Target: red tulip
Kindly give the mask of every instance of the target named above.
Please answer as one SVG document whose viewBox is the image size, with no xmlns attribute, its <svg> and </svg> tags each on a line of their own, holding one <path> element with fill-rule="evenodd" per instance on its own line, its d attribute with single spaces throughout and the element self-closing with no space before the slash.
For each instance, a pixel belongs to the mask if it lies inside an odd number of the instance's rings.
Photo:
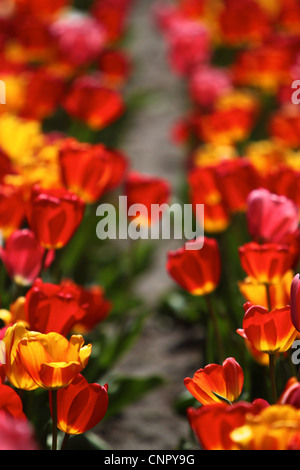
<svg viewBox="0 0 300 470">
<path fill-rule="evenodd" d="M 28 202 L 27 213 L 28 222 L 31 229 L 42 246 L 47 249 L 57 249 L 61 248 L 67 244 L 74 234 L 81 222 L 84 214 L 84 203 L 77 195 L 63 188 L 55 189 L 43 189 L 38 186 L 32 188 L 31 196 Z"/>
<path fill-rule="evenodd" d="M 300 409 L 300 381 L 299 383 L 296 377 L 291 377 L 287 382 L 281 395 L 278 401 L 279 404 L 286 405 L 290 405 L 298 409 Z"/>
<path fill-rule="evenodd" d="M 109 41 L 111 43 L 118 41 L 123 35 L 126 26 L 127 20 L 127 15 L 132 2 L 132 0 L 96 0 L 93 4 L 91 11 L 92 15 L 97 19 L 102 27 L 104 27 Z"/>
<path fill-rule="evenodd" d="M 222 365 L 214 364 L 209 364 L 203 369 L 196 371 L 193 378 L 184 378 L 184 384 L 191 394 L 203 405 L 211 404 L 216 402 L 219 403 L 223 401 L 222 399 L 232 402 L 236 400 L 240 395 L 243 387 L 244 379 L 244 375 L 240 366 L 234 358 L 227 358 Z"/>
<path fill-rule="evenodd" d="M 169 202 L 170 194 L 170 187 L 168 182 L 164 179 L 154 176 L 142 174 L 135 172 L 131 172 L 127 177 L 125 184 L 125 193 L 127 197 L 127 201 L 128 207 L 134 206 L 136 204 L 142 204 L 145 208 L 145 214 L 137 215 L 137 220 L 142 223 L 144 218 L 146 218 L 146 223 L 157 222 L 157 218 L 162 214 L 155 214 L 153 205 L 160 206 Z"/>
<path fill-rule="evenodd" d="M 196 409 L 188 407 L 187 414 L 190 425 L 200 445 L 203 450 L 235 450 L 238 448 L 230 437 L 230 433 L 235 429 L 244 425 L 248 414 L 256 415 L 269 404 L 263 400 L 259 399 L 251 403 L 242 402 L 236 403 L 231 406 L 222 403 L 207 405 Z"/>
<path fill-rule="evenodd" d="M 205 295 L 215 290 L 219 283 L 221 272 L 221 259 L 218 245 L 215 239 L 204 237 L 203 242 L 203 247 L 198 250 L 188 250 L 187 245 L 177 250 L 168 253 L 167 270 L 171 277 L 184 289 L 193 295 Z"/>
<path fill-rule="evenodd" d="M 82 76 L 74 81 L 69 92 L 64 99 L 62 104 L 67 113 L 74 119 L 85 122 L 91 128 L 95 130 L 99 130 L 109 125 L 121 117 L 124 111 L 124 104 L 121 94 L 117 91 L 103 86 L 97 76 Z"/>
<path fill-rule="evenodd" d="M 26 286 L 30 286 L 40 274 L 42 267 L 45 254 L 45 249 L 40 244 L 31 230 L 27 229 L 22 229 L 14 232 L 7 240 L 4 248 L 0 248 L 0 256 L 10 277 L 18 284 Z M 49 266 L 53 259 L 53 252 L 51 251 L 47 254 L 44 266 Z"/>
<path fill-rule="evenodd" d="M 23 412 L 23 406 L 22 401 L 17 393 L 9 385 L 0 384 L 0 409 L 5 411 L 15 418 L 20 419 L 26 419 L 25 415 Z"/>
<path fill-rule="evenodd" d="M 292 268 L 293 262 L 293 255 L 288 246 L 274 243 L 259 244 L 255 242 L 251 242 L 239 247 L 238 251 L 242 268 L 244 269 L 248 276 L 259 283 L 267 284 L 279 282 L 288 271 Z"/>
<path fill-rule="evenodd" d="M 104 145 L 100 144 L 94 146 L 87 144 L 78 142 L 72 139 L 68 139 L 60 145 L 59 155 L 62 179 L 65 186 L 80 197 L 87 203 L 97 202 L 109 187 L 117 184 L 122 177 L 122 172 L 124 169 L 125 163 L 118 154 L 114 155 L 114 152 L 108 151 Z M 116 169 L 118 174 L 119 165 L 120 167 L 119 175 L 114 173 Z"/>
<path fill-rule="evenodd" d="M 247 205 L 247 217 L 248 229 L 251 236 L 255 241 L 271 242 L 280 243 L 287 237 L 295 233 L 298 227 L 298 210 L 295 204 L 290 200 L 283 196 L 279 196 L 271 193 L 266 189 L 261 188 L 253 191 L 249 194 Z"/>
<path fill-rule="evenodd" d="M 111 302 L 106 299 L 104 295 L 104 290 L 99 286 L 94 286 L 86 288 L 81 287 L 76 285 L 73 281 L 69 280 L 65 280 L 60 284 L 64 287 L 72 286 L 76 289 L 79 289 L 80 300 L 79 303 L 84 306 L 85 314 L 78 323 L 74 325 L 73 329 L 82 333 L 93 330 L 98 324 L 106 319 L 110 312 L 112 307 Z"/>
<path fill-rule="evenodd" d="M 70 383 L 70 385 L 57 391 L 57 410 L 58 428 L 65 433 L 72 435 L 82 434 L 95 426 L 102 420 L 106 413 L 108 405 L 108 385 L 102 386 L 95 383 L 89 384 L 85 378 L 80 374 Z M 52 415 L 52 396 L 50 393 L 50 407 Z"/>
<path fill-rule="evenodd" d="M 69 285 L 62 284 L 58 285 L 50 283 L 44 283 L 41 279 L 37 279 L 26 295 L 25 310 L 25 317 L 32 330 L 45 334 L 55 332 L 65 336 L 70 332 L 74 325 L 80 322 L 86 316 L 86 310 L 81 297 L 81 290 L 75 284 Z"/>
<path fill-rule="evenodd" d="M 237 158 L 235 159 L 223 161 L 219 163 L 216 169 L 216 175 L 220 191 L 226 206 L 231 213 L 244 212 L 247 206 L 247 199 L 252 190 L 253 190 L 260 186 L 261 178 L 258 172 L 249 160 L 245 158 Z"/>
<path fill-rule="evenodd" d="M 11 233 L 20 227 L 25 217 L 25 207 L 23 198 L 23 194 L 22 190 L 14 186 L 5 184 L 0 186 L 0 229 L 4 237 L 8 237 Z"/>
<path fill-rule="evenodd" d="M 231 45 L 238 45 L 242 43 L 255 43 L 262 40 L 269 35 L 271 28 L 268 17 L 260 4 L 252 0 L 244 0 L 241 2 L 238 0 L 227 0 L 225 3 L 226 7 L 222 11 L 219 20 L 221 32 L 221 37 L 224 42 Z"/>
<path fill-rule="evenodd" d="M 36 120 L 42 120 L 51 116 L 56 110 L 63 95 L 64 89 L 64 84 L 61 78 L 42 69 L 41 69 L 29 75 L 29 81 L 27 86 L 25 103 L 20 112 L 21 116 L 27 119 Z"/>
<path fill-rule="evenodd" d="M 124 84 L 127 80 L 130 74 L 131 70 L 131 64 L 127 55 L 123 52 L 117 49 L 105 49 L 102 53 L 98 61 L 97 67 L 101 74 L 103 82 L 105 85 L 111 88 L 118 88 Z"/>
<path fill-rule="evenodd" d="M 242 337 L 251 343 L 252 347 L 258 351 L 269 354 L 273 354 L 285 352 L 290 349 L 291 346 L 296 337 L 297 332 L 292 323 L 291 316 L 290 307 L 288 306 L 279 309 L 275 309 L 269 312 L 266 308 L 257 305 L 253 305 L 248 302 L 244 305 L 245 313 L 243 321 L 243 330 L 236 330 Z"/>
<path fill-rule="evenodd" d="M 68 0 L 16 0 L 15 2 L 17 10 L 21 13 L 26 14 L 30 16 L 37 17 L 48 20 L 56 16 L 61 10 L 69 5 L 70 1 Z"/>
</svg>

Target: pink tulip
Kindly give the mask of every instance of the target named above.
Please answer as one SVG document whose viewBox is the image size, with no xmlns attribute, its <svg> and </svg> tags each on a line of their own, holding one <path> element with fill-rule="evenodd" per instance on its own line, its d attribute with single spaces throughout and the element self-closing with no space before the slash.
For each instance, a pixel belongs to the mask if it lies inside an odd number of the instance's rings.
<svg viewBox="0 0 300 470">
<path fill-rule="evenodd" d="M 296 233 L 298 228 L 299 218 L 298 209 L 294 202 L 284 196 L 280 196 L 269 192 L 267 189 L 262 188 L 253 190 L 249 195 L 247 202 L 247 207 L 246 212 L 248 229 L 251 237 L 258 242 L 270 242 L 279 243 L 284 242 L 290 236 Z"/>
<path fill-rule="evenodd" d="M 7 240 L 4 248 L 0 248 L 0 256 L 9 276 L 18 284 L 25 286 L 30 286 L 39 275 L 42 268 L 43 261 L 45 254 L 45 249 L 40 245 L 32 231 L 28 229 L 21 229 L 14 232 Z M 46 257 L 45 263 L 45 267 L 49 266 L 53 260 L 53 252 L 50 250 Z"/>
<path fill-rule="evenodd" d="M 15 418 L 10 414 L 2 409 L 0 409 L 0 450 L 38 450 L 38 447 L 31 424 L 25 419 Z"/>
</svg>

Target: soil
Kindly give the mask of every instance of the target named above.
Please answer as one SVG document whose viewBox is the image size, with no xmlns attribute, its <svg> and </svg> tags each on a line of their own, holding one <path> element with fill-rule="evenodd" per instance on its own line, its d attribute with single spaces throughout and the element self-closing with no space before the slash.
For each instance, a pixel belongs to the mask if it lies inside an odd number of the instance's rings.
<svg viewBox="0 0 300 470">
<path fill-rule="evenodd" d="M 131 351 L 118 366 L 114 372 L 136 376 L 160 375 L 166 380 L 166 384 L 130 406 L 121 414 L 115 417 L 100 430 L 100 435 L 108 444 L 111 450 L 165 450 L 176 449 L 181 438 L 187 437 L 190 432 L 186 417 L 176 413 L 173 408 L 174 400 L 185 390 L 183 379 L 202 366 L 199 344 L 204 333 L 198 328 L 186 328 L 179 324 L 160 318 L 157 311 L 157 305 L 161 296 L 174 286 L 165 269 L 166 252 L 178 246 L 178 242 L 159 241 L 151 271 L 141 278 L 136 288 L 152 307 L 153 313 L 150 317 L 140 338 Z M 152 14 L 153 2 L 146 0 L 137 0 L 134 5 L 129 26 L 131 37 L 128 48 L 135 65 L 134 73 L 128 93 L 139 91 L 151 91 L 153 98 L 136 115 L 125 137 L 122 147 L 130 159 L 132 168 L 140 172 L 154 174 L 168 179 L 176 195 L 183 177 L 185 153 L 170 141 L 170 129 L 184 110 L 184 96 L 180 80 L 171 73 L 168 66 L 164 41 L 155 27 Z"/>
</svg>

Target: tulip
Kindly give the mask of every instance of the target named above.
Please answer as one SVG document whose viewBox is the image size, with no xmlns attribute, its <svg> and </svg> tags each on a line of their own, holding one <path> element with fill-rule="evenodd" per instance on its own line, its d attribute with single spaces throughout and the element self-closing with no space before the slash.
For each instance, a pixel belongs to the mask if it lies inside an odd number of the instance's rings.
<svg viewBox="0 0 300 470">
<path fill-rule="evenodd" d="M 86 314 L 86 307 L 81 297 L 81 289 L 74 284 L 70 285 L 64 284 L 59 285 L 50 283 L 44 283 L 41 279 L 37 279 L 27 293 L 25 297 L 25 318 L 31 329 L 46 334 L 52 332 L 56 332 L 64 336 L 68 335 L 74 325 L 82 321 Z"/>
<path fill-rule="evenodd" d="M 239 2 L 239 0 L 226 0 L 226 8 L 224 8 L 220 15 L 219 21 L 221 32 L 222 41 L 226 44 L 233 46 L 243 43 L 254 44 L 258 41 L 261 41 L 269 35 L 271 28 L 268 18 L 261 5 L 253 0 L 244 0 L 243 2 Z"/>
<path fill-rule="evenodd" d="M 177 21 L 172 24 L 167 33 L 168 53 L 169 62 L 175 73 L 181 76 L 187 76 L 197 67 L 206 63 L 210 55 L 210 39 L 207 27 L 203 23 L 181 19 L 181 21 Z"/>
<path fill-rule="evenodd" d="M 104 417 L 106 413 L 108 405 L 108 385 L 102 386 L 95 383 L 91 384 L 79 373 L 70 384 L 66 387 L 57 391 L 57 425 L 60 430 L 69 435 L 77 435 L 88 431 L 98 424 Z M 51 414 L 53 413 L 52 406 L 52 396 L 50 393 L 50 406 Z"/>
<path fill-rule="evenodd" d="M 5 411 L 15 418 L 20 419 L 26 419 L 25 415 L 23 411 L 23 406 L 22 401 L 18 394 L 9 386 L 4 384 L 0 384 L 0 409 Z"/>
<path fill-rule="evenodd" d="M 50 20 L 61 12 L 63 8 L 67 7 L 69 3 L 69 0 L 41 0 L 43 1 L 37 0 L 16 0 L 15 4 L 18 12 L 49 21 Z"/>
<path fill-rule="evenodd" d="M 18 354 L 22 364 L 29 375 L 38 387 L 52 391 L 56 391 L 69 385 L 72 381 L 86 366 L 91 353 L 91 345 L 89 344 L 84 346 L 84 340 L 81 335 L 72 335 L 70 340 L 55 332 L 45 334 L 41 334 L 31 337 L 21 339 L 18 344 Z"/>
<path fill-rule="evenodd" d="M 300 450 L 299 440 L 300 428 L 300 410 L 288 405 L 274 405 L 264 408 L 258 415 L 252 416 L 250 413 L 246 418 L 246 424 L 233 430 L 230 436 L 233 442 L 237 444 L 240 450 Z"/>
<path fill-rule="evenodd" d="M 0 229 L 5 239 L 15 231 L 15 230 L 19 229 L 25 217 L 25 208 L 22 191 L 18 188 L 8 184 L 0 185 Z"/>
<path fill-rule="evenodd" d="M 264 353 L 271 354 L 283 353 L 289 350 L 296 337 L 297 332 L 293 325 L 291 320 L 290 307 L 288 306 L 270 311 L 263 307 L 258 305 L 253 305 L 249 302 L 244 305 L 245 314 L 243 321 L 243 329 L 237 331 L 243 338 L 247 339 L 256 350 Z"/>
<path fill-rule="evenodd" d="M 291 316 L 292 322 L 297 331 L 300 331 L 300 305 L 299 301 L 300 297 L 299 292 L 299 287 L 300 283 L 299 278 L 299 274 L 296 274 L 293 279 L 292 283 L 291 284 L 290 296 L 291 312 Z"/>
<path fill-rule="evenodd" d="M 290 289 L 294 274 L 292 270 L 289 270 L 278 282 L 268 285 L 268 292 L 265 285 L 258 282 L 252 278 L 246 277 L 243 281 L 239 281 L 238 284 L 239 289 L 245 300 L 250 302 L 256 305 L 260 305 L 268 309 L 282 308 L 290 303 Z"/>
<path fill-rule="evenodd" d="M 224 231 L 229 225 L 230 221 L 229 209 L 225 206 L 223 197 L 218 183 L 215 166 L 211 165 L 207 165 L 205 166 L 197 167 L 190 171 L 188 176 L 189 192 L 189 197 L 193 206 L 194 212 L 198 204 L 204 204 L 205 210 L 205 214 L 204 229 L 206 233 L 216 233 Z"/>
<path fill-rule="evenodd" d="M 74 325 L 73 330 L 79 333 L 85 333 L 93 330 L 98 324 L 106 319 L 110 312 L 112 306 L 110 301 L 106 300 L 104 294 L 104 290 L 99 286 L 93 286 L 88 288 L 84 288 L 80 286 L 75 285 L 72 281 L 68 280 L 64 280 L 61 284 L 62 287 L 67 287 L 74 288 L 79 290 L 79 303 L 84 306 L 84 316 Z"/>
<path fill-rule="evenodd" d="M 21 339 L 33 337 L 38 334 L 27 330 L 26 326 L 23 322 L 19 322 L 7 328 L 3 341 L 5 345 L 6 353 L 5 367 L 4 367 L 6 376 L 9 382 L 16 388 L 26 390 L 33 390 L 39 388 L 25 369 L 18 353 L 18 345 Z"/>
<path fill-rule="evenodd" d="M 197 408 L 188 408 L 187 412 L 188 420 L 202 450 L 238 450 L 238 445 L 232 441 L 230 435 L 233 430 L 244 425 L 248 414 L 257 415 L 263 409 L 269 405 L 266 401 L 259 399 L 251 403 L 242 402 L 236 403 L 231 406 L 223 403 L 212 404 Z M 206 429 L 210 430 L 209 434 Z"/>
<path fill-rule="evenodd" d="M 107 35 L 108 43 L 114 43 L 122 38 L 126 26 L 127 18 L 128 13 L 132 2 L 132 0 L 96 0 L 93 4 L 91 10 L 91 14 L 95 17 L 102 27 L 104 27 Z"/>
<path fill-rule="evenodd" d="M 121 94 L 117 91 L 103 86 L 100 80 L 95 76 L 84 76 L 78 78 L 73 82 L 69 92 L 63 100 L 62 105 L 66 112 L 74 119 L 84 122 L 93 130 L 100 130 L 111 124 L 122 116 L 124 111 L 124 104 Z"/>
<path fill-rule="evenodd" d="M 298 409 L 300 409 L 300 384 L 296 377 L 291 377 L 287 382 L 284 388 L 278 401 L 278 404 L 286 405 L 290 405 Z"/>
<path fill-rule="evenodd" d="M 153 223 L 157 222 L 162 213 L 156 214 L 154 205 L 158 207 L 168 203 L 170 196 L 170 187 L 168 182 L 161 178 L 149 175 L 141 174 L 137 172 L 132 172 L 127 175 L 127 178 L 125 184 L 125 193 L 127 197 L 128 208 L 137 204 L 143 205 L 145 209 L 145 213 L 141 214 L 136 217 L 136 221 L 142 224 Z"/>
<path fill-rule="evenodd" d="M 88 144 L 80 143 L 70 139 L 63 143 L 60 148 L 59 155 L 62 179 L 65 186 L 71 191 L 76 194 L 87 203 L 92 203 L 97 201 L 104 194 L 112 176 L 114 168 L 114 162 L 110 154 L 102 144 L 93 146 Z"/>
<path fill-rule="evenodd" d="M 131 64 L 127 56 L 124 52 L 116 49 L 107 49 L 102 52 L 97 63 L 97 68 L 100 72 L 105 86 L 116 89 L 121 87 L 126 82 L 129 77 L 131 70 Z"/>
<path fill-rule="evenodd" d="M 288 246 L 273 243 L 259 244 L 255 242 L 251 242 L 239 247 L 238 251 L 242 268 L 244 269 L 247 275 L 257 282 L 263 284 L 274 284 L 280 281 L 288 271 L 292 268 L 293 260 L 293 256 Z"/>
<path fill-rule="evenodd" d="M 1 409 L 0 412 L 0 450 L 19 450 L 38 450 L 38 446 L 35 435 L 34 431 L 31 425 L 26 419 L 13 417 L 11 414 Z"/>
<path fill-rule="evenodd" d="M 287 236 L 295 234 L 298 227 L 298 210 L 295 204 L 290 200 L 283 196 L 279 196 L 271 193 L 266 189 L 258 189 L 251 192 L 248 198 L 247 207 L 247 221 L 249 233 L 254 240 L 258 242 L 262 242 L 281 243 Z"/>
<path fill-rule="evenodd" d="M 212 238 L 204 237 L 204 243 L 202 248 L 198 250 L 190 250 L 185 246 L 177 250 L 168 253 L 167 270 L 170 276 L 184 289 L 193 295 L 198 296 L 202 296 L 213 292 L 219 284 L 221 271 L 221 259 L 218 245 L 216 240 Z"/>
<path fill-rule="evenodd" d="M 208 405 L 213 403 L 234 402 L 240 395 L 242 391 L 244 380 L 244 375 L 240 366 L 234 358 L 227 358 L 222 365 L 214 364 L 209 364 L 203 369 L 196 371 L 193 378 L 184 378 L 184 384 L 191 394 L 203 405 Z"/>
<path fill-rule="evenodd" d="M 232 83 L 225 69 L 211 67 L 204 65 L 196 68 L 191 74 L 189 82 L 189 91 L 193 101 L 200 105 L 204 109 L 208 108 L 209 109 L 214 105 L 218 97 L 232 90 Z"/>
<path fill-rule="evenodd" d="M 247 205 L 247 199 L 252 190 L 254 190 L 260 186 L 262 180 L 260 174 L 249 160 L 245 158 L 237 158 L 235 159 L 221 161 L 216 168 L 216 177 L 222 197 L 227 208 L 230 213 L 245 212 Z"/>
<path fill-rule="evenodd" d="M 50 30 L 56 42 L 58 51 L 61 58 L 69 62 L 77 67 L 86 66 L 96 59 L 102 51 L 105 45 L 107 36 L 103 26 L 91 16 L 71 12 L 70 13 L 60 17 L 50 24 Z"/>
<path fill-rule="evenodd" d="M 53 252 L 49 252 L 44 263 L 45 254 L 45 249 L 40 244 L 31 230 L 27 229 L 21 229 L 14 232 L 7 240 L 4 248 L 0 248 L 0 256 L 10 277 L 11 277 L 17 285 L 30 286 L 39 275 L 43 267 L 48 267 L 53 258 Z"/>
<path fill-rule="evenodd" d="M 26 119 L 40 121 L 52 116 L 58 107 L 64 92 L 64 84 L 62 79 L 54 74 L 41 69 L 31 74 L 26 89 L 26 98 L 23 106 L 20 111 L 20 115 Z"/>
<path fill-rule="evenodd" d="M 32 189 L 31 196 L 28 202 L 27 219 L 31 229 L 42 246 L 47 249 L 59 249 L 66 245 L 72 237 L 80 224 L 84 214 L 84 202 L 73 193 L 63 188 L 55 189 L 43 189 L 36 185 Z"/>
</svg>

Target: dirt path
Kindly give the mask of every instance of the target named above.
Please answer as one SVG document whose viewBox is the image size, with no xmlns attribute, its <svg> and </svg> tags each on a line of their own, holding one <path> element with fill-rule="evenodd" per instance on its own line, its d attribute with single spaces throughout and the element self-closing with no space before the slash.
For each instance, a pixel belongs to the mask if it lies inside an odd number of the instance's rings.
<svg viewBox="0 0 300 470">
<path fill-rule="evenodd" d="M 173 285 L 165 270 L 166 251 L 175 247 L 175 243 L 162 241 L 158 243 L 152 271 L 141 279 L 136 290 L 153 306 L 153 313 L 140 339 L 131 352 L 117 368 L 116 372 L 137 376 L 146 376 L 150 374 L 161 375 L 166 379 L 167 384 L 128 408 L 105 427 L 103 437 L 113 450 L 138 450 L 173 449 L 177 447 L 180 437 L 187 436 L 189 429 L 186 419 L 175 414 L 172 407 L 174 399 L 184 390 L 183 378 L 193 373 L 196 367 L 200 367 L 198 346 L 190 346 L 200 338 L 201 332 L 196 329 L 186 332 L 181 326 L 163 321 L 156 314 L 156 303 L 162 293 Z M 180 82 L 168 71 L 163 40 L 155 29 L 151 12 L 152 4 L 151 0 L 137 0 L 132 17 L 131 29 L 133 36 L 130 47 L 130 51 L 137 66 L 130 90 L 154 90 L 157 98 L 140 111 L 126 136 L 123 148 L 131 160 L 133 169 L 143 172 L 162 176 L 168 179 L 176 192 L 182 176 L 183 154 L 169 140 L 170 127 L 183 110 L 183 101 Z"/>
</svg>

